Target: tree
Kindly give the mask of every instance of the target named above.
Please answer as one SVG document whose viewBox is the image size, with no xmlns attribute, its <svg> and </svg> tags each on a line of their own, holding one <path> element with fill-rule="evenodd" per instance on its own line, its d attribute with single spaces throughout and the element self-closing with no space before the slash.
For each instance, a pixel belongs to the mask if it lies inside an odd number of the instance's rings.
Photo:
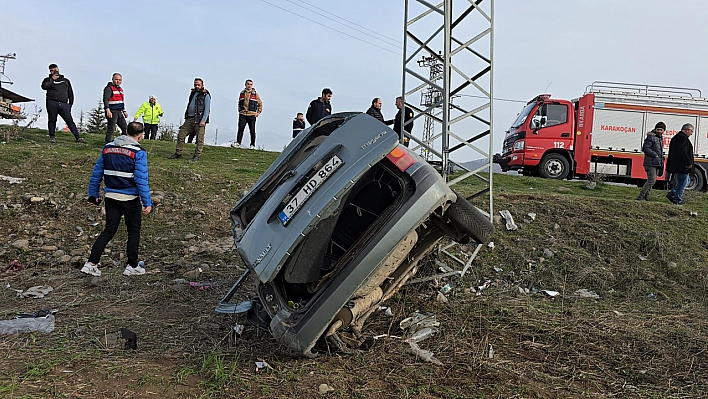
<svg viewBox="0 0 708 399">
<path fill-rule="evenodd" d="M 85 114 L 82 109 L 80 113 L 80 119 L 77 127 L 80 134 L 86 133 L 86 125 L 84 119 L 84 114 Z"/>
<path fill-rule="evenodd" d="M 88 120 L 85 128 L 87 133 L 94 134 L 104 134 L 107 126 L 107 120 L 106 120 L 103 108 L 102 102 L 103 101 L 99 100 L 97 106 L 89 111 L 88 116 Z"/>
<path fill-rule="evenodd" d="M 177 136 L 176 128 L 175 128 L 174 124 L 164 123 L 166 122 L 160 122 L 158 129 L 157 139 L 164 141 L 175 141 Z"/>
</svg>

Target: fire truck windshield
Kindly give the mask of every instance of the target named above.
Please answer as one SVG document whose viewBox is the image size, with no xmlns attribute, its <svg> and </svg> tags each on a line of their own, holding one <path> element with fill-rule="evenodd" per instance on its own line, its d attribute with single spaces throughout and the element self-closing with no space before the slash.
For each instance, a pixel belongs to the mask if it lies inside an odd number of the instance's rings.
<svg viewBox="0 0 708 399">
<path fill-rule="evenodd" d="M 521 126 L 527 119 L 527 118 L 537 103 L 533 102 L 524 107 L 517 117 L 517 118 L 513 123 L 511 127 L 512 128 L 517 128 Z"/>
</svg>

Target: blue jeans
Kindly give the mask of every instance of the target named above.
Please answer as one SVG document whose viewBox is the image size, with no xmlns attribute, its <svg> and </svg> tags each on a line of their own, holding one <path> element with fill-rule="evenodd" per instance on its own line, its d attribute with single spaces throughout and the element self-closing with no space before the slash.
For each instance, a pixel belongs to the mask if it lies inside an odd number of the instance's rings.
<svg viewBox="0 0 708 399">
<path fill-rule="evenodd" d="M 674 196 L 680 201 L 682 201 L 683 194 L 685 189 L 688 184 L 689 180 L 689 173 L 675 173 L 675 184 L 670 192 Z"/>
</svg>

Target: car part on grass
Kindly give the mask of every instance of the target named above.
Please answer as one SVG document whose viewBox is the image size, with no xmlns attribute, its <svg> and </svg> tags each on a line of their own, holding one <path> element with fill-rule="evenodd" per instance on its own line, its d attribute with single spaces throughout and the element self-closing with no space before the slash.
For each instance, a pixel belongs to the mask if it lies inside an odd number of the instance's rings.
<svg viewBox="0 0 708 399">
<path fill-rule="evenodd" d="M 462 196 L 451 190 L 434 168 L 398 142 L 398 136 L 386 126 L 368 115 L 357 113 L 339 113 L 323 119 L 297 136 L 230 212 L 236 248 L 248 268 L 217 306 L 217 313 L 247 312 L 250 323 L 269 331 L 280 344 L 308 357 L 329 351 L 352 353 L 364 342 L 363 326 L 368 318 L 418 271 L 418 262 L 445 236 L 460 242 L 487 243 L 494 229 L 488 219 Z M 251 272 L 255 275 L 257 297 L 238 305 L 229 303 Z"/>
</svg>

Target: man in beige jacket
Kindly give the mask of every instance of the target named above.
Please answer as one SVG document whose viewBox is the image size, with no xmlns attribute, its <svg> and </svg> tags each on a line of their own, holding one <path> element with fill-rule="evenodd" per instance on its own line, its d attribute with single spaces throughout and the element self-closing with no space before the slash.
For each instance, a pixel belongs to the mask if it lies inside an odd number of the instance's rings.
<svg viewBox="0 0 708 399">
<path fill-rule="evenodd" d="M 250 79 L 245 81 L 245 89 L 241 91 L 239 96 L 238 107 L 239 114 L 237 140 L 233 147 L 240 148 L 246 124 L 248 124 L 250 135 L 250 149 L 255 149 L 256 133 L 255 127 L 256 119 L 262 111 L 262 102 L 260 97 L 253 86 L 253 83 Z"/>
</svg>

